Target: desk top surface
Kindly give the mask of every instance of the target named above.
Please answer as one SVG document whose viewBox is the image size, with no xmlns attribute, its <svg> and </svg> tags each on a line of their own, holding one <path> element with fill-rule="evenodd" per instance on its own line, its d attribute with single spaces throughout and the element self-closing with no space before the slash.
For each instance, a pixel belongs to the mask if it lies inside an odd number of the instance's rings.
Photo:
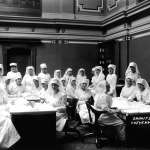
<svg viewBox="0 0 150 150">
<path fill-rule="evenodd" d="M 116 98 L 113 98 L 112 108 L 113 107 L 120 109 L 122 113 L 127 114 L 140 114 L 144 113 L 142 114 L 150 113 L 150 105 L 145 105 L 144 103 L 140 102 L 135 102 L 137 101 L 131 102 L 130 102 L 126 99 L 118 97 L 114 97 Z"/>
</svg>

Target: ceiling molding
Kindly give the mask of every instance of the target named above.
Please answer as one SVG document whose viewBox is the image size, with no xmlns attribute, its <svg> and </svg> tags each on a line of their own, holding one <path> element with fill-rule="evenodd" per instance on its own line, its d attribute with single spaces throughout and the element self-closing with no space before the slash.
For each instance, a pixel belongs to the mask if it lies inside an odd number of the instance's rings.
<svg viewBox="0 0 150 150">
<path fill-rule="evenodd" d="M 101 3 L 102 4 L 95 6 L 98 8 L 96 9 L 85 8 L 83 2 L 81 5 L 79 1 L 80 0 L 76 0 L 77 8 L 80 13 L 80 11 L 83 12 L 90 12 L 97 13 L 101 13 L 101 11 L 104 7 L 104 2 L 103 1 L 105 0 L 101 0 Z M 100 0 L 99 0 L 99 1 L 100 1 Z"/>
</svg>

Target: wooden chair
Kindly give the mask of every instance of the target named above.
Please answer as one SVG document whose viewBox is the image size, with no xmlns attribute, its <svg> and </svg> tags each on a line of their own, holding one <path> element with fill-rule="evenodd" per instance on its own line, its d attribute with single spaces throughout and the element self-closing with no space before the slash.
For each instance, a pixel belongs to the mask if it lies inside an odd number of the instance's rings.
<svg viewBox="0 0 150 150">
<path fill-rule="evenodd" d="M 65 133 L 65 135 L 70 135 L 70 133 L 76 133 L 79 138 L 81 138 L 81 136 L 80 132 L 77 128 L 80 123 L 79 117 L 78 116 L 76 112 L 76 108 L 77 102 L 79 100 L 75 99 L 67 99 L 67 103 L 66 110 L 68 117 L 68 119 L 66 123 L 64 131 Z"/>
<path fill-rule="evenodd" d="M 89 114 L 90 122 L 92 123 L 93 127 L 94 131 L 94 134 L 96 138 L 96 147 L 98 148 L 102 148 L 103 144 L 102 136 L 104 139 L 103 135 L 103 132 L 102 132 L 104 128 L 104 125 L 100 124 L 98 121 L 99 118 L 102 114 L 108 112 L 103 110 L 97 109 L 96 109 L 91 105 L 87 102 L 86 104 Z M 95 121 L 93 124 L 92 121 L 91 111 L 92 112 L 93 112 L 95 116 Z M 106 140 L 106 137 L 105 138 Z"/>
</svg>

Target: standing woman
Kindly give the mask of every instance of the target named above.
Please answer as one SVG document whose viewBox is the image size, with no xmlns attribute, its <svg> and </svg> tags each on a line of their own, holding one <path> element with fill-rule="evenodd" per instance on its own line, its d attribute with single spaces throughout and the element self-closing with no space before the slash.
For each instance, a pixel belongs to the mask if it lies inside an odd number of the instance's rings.
<svg viewBox="0 0 150 150">
<path fill-rule="evenodd" d="M 2 64 L 0 64 L 0 88 L 6 92 L 6 83 L 5 85 L 6 77 L 4 75 L 4 69 Z"/>
<path fill-rule="evenodd" d="M 71 77 L 67 85 L 66 90 L 67 98 L 68 98 L 72 99 L 77 98 L 76 93 L 76 78 L 75 77 Z"/>
<path fill-rule="evenodd" d="M 96 90 L 97 86 L 101 83 L 99 82 L 103 82 L 105 79 L 105 75 L 103 74 L 103 70 L 102 66 L 97 66 L 92 69 L 94 74 L 93 78 L 92 76 L 92 82 L 91 80 L 92 84 L 91 86 L 90 84 L 91 93 L 92 91 L 93 97 L 96 93 Z"/>
<path fill-rule="evenodd" d="M 103 74 L 103 70 L 102 66 L 97 66 L 93 68 L 94 77 L 93 75 L 92 80 L 93 81 L 91 81 L 93 86 L 95 87 L 100 81 L 105 80 L 105 75 Z"/>
<path fill-rule="evenodd" d="M 61 70 L 59 69 L 57 70 L 55 70 L 54 73 L 54 78 L 59 80 L 60 82 L 61 78 Z"/>
<path fill-rule="evenodd" d="M 133 77 L 135 82 L 135 85 L 138 78 L 140 78 L 140 74 L 137 64 L 134 62 L 130 62 L 130 63 L 126 71 L 125 76 L 128 76 L 129 75 Z"/>
<path fill-rule="evenodd" d="M 16 87 L 16 81 L 15 83 L 16 77 L 21 76 L 21 74 L 22 73 L 18 72 L 17 63 L 10 63 L 11 71 L 8 72 L 6 78 L 6 88 L 11 88 Z"/>
<path fill-rule="evenodd" d="M 89 123 L 90 119 L 89 121 L 89 116 L 87 108 L 86 103 L 91 97 L 92 95 L 89 89 L 88 88 L 89 84 L 89 80 L 87 79 L 83 79 L 80 83 L 78 88 L 76 92 L 76 96 L 78 100 L 77 107 L 77 111 L 79 114 L 81 121 L 84 125 L 84 123 Z"/>
<path fill-rule="evenodd" d="M 80 68 L 78 71 L 76 78 L 77 87 L 81 82 L 83 81 L 81 80 L 87 79 L 86 73 L 84 68 Z"/>
<path fill-rule="evenodd" d="M 39 80 L 40 84 L 41 87 L 41 80 L 44 79 L 48 81 L 50 81 L 51 77 L 49 73 L 48 74 L 47 65 L 44 63 L 40 64 L 40 66 L 41 71 L 38 75 Z"/>
<path fill-rule="evenodd" d="M 68 84 L 69 80 L 73 75 L 72 74 L 72 70 L 73 72 L 72 68 L 68 68 L 65 72 L 65 73 L 63 77 L 66 81 L 66 86 Z"/>
<path fill-rule="evenodd" d="M 56 108 L 57 112 L 56 113 L 56 131 L 62 131 L 66 123 L 67 118 L 66 109 L 66 103 L 67 99 L 65 94 L 61 91 L 61 87 L 60 83 L 58 79 L 53 78 L 50 82 L 48 89 L 48 91 L 50 95 L 48 99 L 45 101 L 53 107 Z"/>
<path fill-rule="evenodd" d="M 108 94 L 109 94 L 114 97 L 116 96 L 116 88 L 117 80 L 117 76 L 115 72 L 116 72 L 116 66 L 112 64 L 108 65 L 108 70 L 109 74 L 107 75 L 106 80 L 110 86 L 110 88 L 108 92 Z"/>
<path fill-rule="evenodd" d="M 35 90 L 33 89 L 37 89 L 36 88 L 34 81 L 36 77 L 34 67 L 33 66 L 30 66 L 26 67 L 26 72 L 24 77 L 23 78 L 22 83 L 24 88 L 24 92 L 27 93 L 31 93 Z"/>
</svg>

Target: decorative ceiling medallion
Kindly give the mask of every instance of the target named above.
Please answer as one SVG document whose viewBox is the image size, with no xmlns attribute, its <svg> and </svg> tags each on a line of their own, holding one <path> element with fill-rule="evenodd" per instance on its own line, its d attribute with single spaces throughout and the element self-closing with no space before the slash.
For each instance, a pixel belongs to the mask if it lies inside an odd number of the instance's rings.
<svg viewBox="0 0 150 150">
<path fill-rule="evenodd" d="M 118 7 L 118 2 L 121 0 L 107 0 L 107 7 L 109 11 L 113 10 L 114 8 Z"/>
<path fill-rule="evenodd" d="M 103 8 L 103 3 L 104 5 L 103 0 L 91 0 L 96 2 L 94 3 L 96 3 L 95 8 L 89 7 L 90 3 L 87 1 L 92 1 L 90 0 L 76 0 L 76 4 L 77 4 L 78 11 L 87 12 L 92 12 L 97 13 L 101 12 L 101 11 Z"/>
</svg>

